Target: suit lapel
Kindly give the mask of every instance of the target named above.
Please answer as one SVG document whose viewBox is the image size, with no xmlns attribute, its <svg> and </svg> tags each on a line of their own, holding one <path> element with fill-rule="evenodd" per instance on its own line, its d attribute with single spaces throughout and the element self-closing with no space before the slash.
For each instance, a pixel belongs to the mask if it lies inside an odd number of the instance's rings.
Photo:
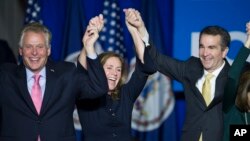
<svg viewBox="0 0 250 141">
<path fill-rule="evenodd" d="M 46 83 L 44 95 L 42 104 L 41 113 L 42 115 L 45 112 L 48 107 L 48 103 L 51 99 L 51 97 L 53 94 L 53 89 L 55 89 L 56 79 L 55 71 L 57 71 L 53 68 L 55 68 L 54 65 L 53 66 L 51 62 L 48 62 L 46 66 Z"/>
<path fill-rule="evenodd" d="M 30 93 L 29 93 L 27 84 L 27 80 L 26 76 L 27 78 L 25 67 L 22 63 L 21 65 L 19 65 L 17 72 L 18 81 L 17 84 L 21 93 L 20 93 L 24 100 L 27 104 L 28 106 L 34 114 L 37 114 L 37 112 L 34 105 L 32 100 L 31 97 Z"/>
<path fill-rule="evenodd" d="M 225 60 L 225 65 L 219 74 L 216 80 L 215 93 L 214 98 L 209 106 L 210 107 L 212 107 L 217 104 L 221 102 L 223 98 L 224 91 L 224 87 L 226 83 L 228 75 L 228 71 L 230 67 L 229 63 Z"/>
<path fill-rule="evenodd" d="M 204 73 L 203 66 L 199 58 L 195 58 L 193 62 L 187 65 L 189 65 L 188 69 L 189 68 L 186 76 L 190 84 L 191 89 L 193 94 L 195 95 L 193 96 L 197 99 L 198 105 L 199 105 L 201 109 L 205 109 L 206 108 L 206 104 L 202 95 L 198 88 L 196 86 L 197 81 L 202 77 Z"/>
<path fill-rule="evenodd" d="M 201 93 L 197 87 L 196 88 L 196 84 L 198 80 L 199 79 L 203 76 L 204 72 L 202 65 L 200 64 L 202 66 L 196 68 L 200 68 L 192 71 L 194 72 L 190 73 L 193 74 L 188 76 L 191 78 L 189 78 L 191 82 L 191 88 L 195 96 L 198 100 L 198 102 L 201 108 L 204 109 L 206 108 L 206 104 L 204 99 Z"/>
</svg>

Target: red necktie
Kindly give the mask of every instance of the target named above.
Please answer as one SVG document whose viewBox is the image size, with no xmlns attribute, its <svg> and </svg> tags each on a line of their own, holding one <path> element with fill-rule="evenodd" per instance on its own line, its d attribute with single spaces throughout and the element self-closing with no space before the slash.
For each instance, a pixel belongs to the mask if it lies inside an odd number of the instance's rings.
<svg viewBox="0 0 250 141">
<path fill-rule="evenodd" d="M 39 82 L 39 80 L 41 76 L 42 75 L 36 74 L 32 77 L 34 78 L 34 83 L 32 87 L 31 93 L 31 97 L 35 106 L 35 107 L 37 111 L 39 115 L 40 113 L 40 111 L 42 103 L 42 93 L 41 88 Z"/>
<path fill-rule="evenodd" d="M 40 113 L 40 111 L 42 103 L 42 94 L 41 87 L 39 83 L 39 82 L 41 75 L 37 74 L 36 73 L 33 77 L 34 79 L 34 83 L 32 87 L 31 93 L 31 97 L 35 106 L 35 107 L 37 111 L 39 115 Z M 38 138 L 37 141 L 40 141 L 40 137 L 38 134 Z"/>
</svg>

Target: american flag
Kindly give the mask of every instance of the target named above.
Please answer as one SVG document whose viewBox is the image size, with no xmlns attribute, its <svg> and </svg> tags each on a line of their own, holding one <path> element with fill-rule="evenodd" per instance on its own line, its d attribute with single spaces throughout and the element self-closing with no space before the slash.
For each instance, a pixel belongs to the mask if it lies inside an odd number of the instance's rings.
<svg viewBox="0 0 250 141">
<path fill-rule="evenodd" d="M 116 0 L 111 0 L 113 1 L 107 0 L 105 0 L 104 3 L 103 13 L 104 17 L 104 26 L 102 32 L 100 32 L 100 36 L 99 40 L 103 50 L 106 51 L 113 51 L 119 54 L 123 57 L 125 56 L 126 49 L 124 46 L 123 29 L 121 25 L 120 14 L 121 14 L 121 10 Z"/>
<path fill-rule="evenodd" d="M 27 3 L 26 13 L 25 20 L 25 24 L 33 22 L 38 22 L 43 23 L 43 22 L 40 17 L 40 13 L 41 9 L 39 2 L 39 0 L 28 0 Z"/>
</svg>

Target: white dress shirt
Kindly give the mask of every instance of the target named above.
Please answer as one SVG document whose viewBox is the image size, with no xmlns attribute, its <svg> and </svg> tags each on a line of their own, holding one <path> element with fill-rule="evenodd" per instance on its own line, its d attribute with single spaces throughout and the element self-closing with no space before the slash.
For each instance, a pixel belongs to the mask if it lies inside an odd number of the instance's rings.
<svg viewBox="0 0 250 141">
<path fill-rule="evenodd" d="M 223 68 L 225 64 L 225 60 L 223 63 L 219 68 L 212 72 L 212 73 L 214 77 L 212 77 L 211 81 L 210 79 L 211 87 L 211 101 L 213 100 L 215 93 L 216 80 L 219 74 Z M 204 81 L 205 81 L 205 77 L 208 73 L 205 69 L 204 72 L 203 76 L 199 79 L 198 80 L 196 84 L 196 86 L 199 90 L 201 94 L 202 93 L 202 89 Z"/>
<path fill-rule="evenodd" d="M 33 77 L 35 74 L 33 72 L 26 68 L 27 80 L 27 84 L 29 93 L 31 94 L 32 87 L 34 83 L 34 79 Z M 46 71 L 45 66 L 39 73 L 41 76 L 39 82 L 39 83 L 41 87 L 42 93 L 42 97 L 44 97 L 45 88 L 46 80 L 46 73 L 45 69 Z"/>
</svg>

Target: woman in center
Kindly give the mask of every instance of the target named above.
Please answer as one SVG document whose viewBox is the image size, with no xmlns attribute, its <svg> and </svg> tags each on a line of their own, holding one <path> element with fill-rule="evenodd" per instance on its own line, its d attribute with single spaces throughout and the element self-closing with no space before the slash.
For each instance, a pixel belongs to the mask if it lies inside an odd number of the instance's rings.
<svg viewBox="0 0 250 141">
<path fill-rule="evenodd" d="M 84 137 L 84 141 L 130 141 L 132 140 L 131 131 L 131 119 L 133 107 L 135 101 L 140 94 L 143 89 L 149 74 L 155 73 L 155 70 L 151 69 L 153 65 L 152 64 L 145 66 L 136 56 L 136 63 L 134 71 L 131 77 L 127 83 L 125 83 L 126 77 L 126 69 L 124 59 L 119 55 L 113 52 L 105 52 L 98 56 L 103 66 L 107 79 L 109 88 L 109 92 L 105 96 L 95 99 L 90 99 L 78 102 L 77 107 L 78 112 L 80 121 L 82 128 Z M 99 32 L 103 26 L 103 18 L 99 16 L 91 19 L 84 35 L 83 40 L 84 48 L 89 46 L 93 46 L 99 36 Z M 135 46 L 144 46 L 144 44 L 137 33 L 132 31 L 137 30 L 135 29 L 126 21 L 127 26 L 131 35 Z M 138 20 L 135 13 L 139 11 L 132 9 L 124 10 L 126 16 L 126 20 Z M 146 60 L 150 58 L 145 54 L 142 58 L 146 59 Z M 87 65 L 84 66 L 87 68 Z M 144 71 L 149 70 L 151 71 Z"/>
</svg>

